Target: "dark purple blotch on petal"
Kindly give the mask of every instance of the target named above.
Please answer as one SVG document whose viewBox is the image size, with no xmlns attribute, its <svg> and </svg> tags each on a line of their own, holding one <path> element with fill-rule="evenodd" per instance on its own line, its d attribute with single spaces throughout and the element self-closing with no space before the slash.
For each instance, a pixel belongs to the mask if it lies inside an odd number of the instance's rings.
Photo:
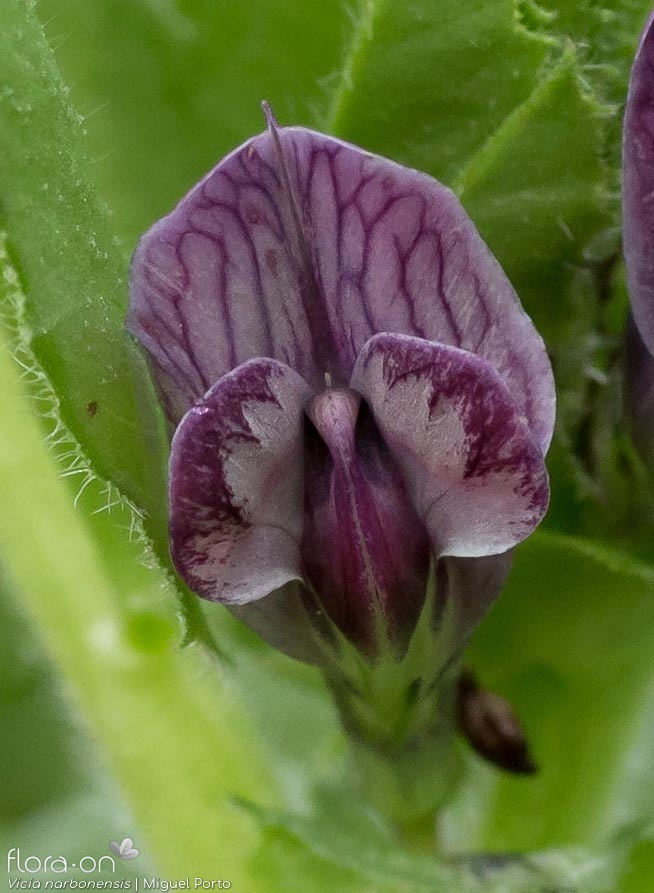
<svg viewBox="0 0 654 893">
<path fill-rule="evenodd" d="M 303 406 L 310 393 L 308 387 L 294 371 L 270 359 L 253 360 L 220 379 L 185 416 L 176 432 L 171 451 L 169 492 L 171 553 L 177 569 L 192 590 L 206 598 L 239 605 L 262 597 L 293 579 L 301 579 L 302 571 L 299 546 L 302 534 L 301 512 L 302 490 L 302 432 Z"/>
<path fill-rule="evenodd" d="M 401 335 L 381 334 L 370 340 L 359 357 L 351 383 L 369 402 L 382 436 L 405 475 L 413 502 L 429 532 L 435 556 L 481 557 L 507 551 L 528 536 L 542 519 L 548 505 L 549 491 L 543 456 L 526 422 L 497 371 L 484 359 L 456 348 Z"/>
</svg>

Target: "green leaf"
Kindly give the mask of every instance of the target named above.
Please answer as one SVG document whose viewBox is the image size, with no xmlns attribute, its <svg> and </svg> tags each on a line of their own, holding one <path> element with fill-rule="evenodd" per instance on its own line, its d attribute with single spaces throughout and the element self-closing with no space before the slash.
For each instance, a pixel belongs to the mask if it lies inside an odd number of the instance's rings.
<svg viewBox="0 0 654 893">
<path fill-rule="evenodd" d="M 84 149 L 81 121 L 68 104 L 67 91 L 60 78 L 50 50 L 34 14 L 34 3 L 18 0 L 4 2 L 0 34 L 0 175 L 1 225 L 6 228 L 15 265 L 19 270 L 26 296 L 26 321 L 30 329 L 34 352 L 58 392 L 62 416 L 85 447 L 99 474 L 109 478 L 154 516 L 163 516 L 165 448 L 156 404 L 142 358 L 123 331 L 127 265 L 122 252 L 118 250 L 109 225 L 107 212 L 95 195 Z"/>
<path fill-rule="evenodd" d="M 459 889 L 462 885 L 456 871 L 446 866 L 434 857 L 413 854 L 403 849 L 392 839 L 377 830 L 370 818 L 354 827 L 342 828 L 331 815 L 326 821 L 307 816 L 294 816 L 273 811 L 256 809 L 250 806 L 249 810 L 255 814 L 263 825 L 274 831 L 282 831 L 299 841 L 319 860 L 337 867 L 341 873 L 354 875 L 374 885 L 376 890 L 436 891 L 452 889 Z"/>
<path fill-rule="evenodd" d="M 245 805 L 267 830 L 261 847 L 251 862 L 255 871 L 260 868 L 261 879 L 280 878 L 291 875 L 298 884 L 290 889 L 300 891 L 302 882 L 317 891 L 333 889 L 333 884 L 346 891 L 363 889 L 385 893 L 560 893 L 612 893 L 624 862 L 628 841 L 613 842 L 601 851 L 562 849 L 529 854 L 507 853 L 437 854 L 427 846 L 406 848 L 345 792 L 341 792 L 341 808 L 329 815 L 292 815 Z"/>
<path fill-rule="evenodd" d="M 316 893 L 337 890 L 341 893 L 362 893 L 362 879 L 359 873 L 337 865 L 332 861 L 318 857 L 298 839 L 282 828 L 271 827 L 264 829 L 263 842 L 260 848 L 252 854 L 250 861 L 252 873 L 257 879 L 259 893 L 304 893 L 308 888 Z M 368 893 L 392 893 L 392 889 L 388 885 L 373 887 L 368 884 L 363 888 Z"/>
<path fill-rule="evenodd" d="M 578 539 L 540 532 L 517 550 L 515 566 L 506 591 L 477 633 L 469 657 L 484 684 L 500 692 L 514 704 L 525 725 L 540 771 L 535 778 L 524 779 L 503 775 L 471 759 L 464 789 L 448 819 L 451 845 L 496 850 L 534 850 L 565 845 L 601 845 L 617 827 L 650 816 L 653 792 L 650 768 L 654 754 L 650 728 L 654 719 L 654 674 L 651 657 L 654 647 L 654 568 L 636 562 L 606 548 Z"/>
<path fill-rule="evenodd" d="M 41 0 L 38 11 L 54 43 L 65 78 L 72 85 L 75 105 L 87 114 L 88 141 L 101 190 L 111 204 L 116 230 L 132 248 L 137 238 L 152 222 L 168 211 L 197 180 L 233 147 L 264 128 L 260 102 L 267 98 L 281 122 L 314 124 L 329 100 L 331 82 L 335 81 L 342 44 L 349 27 L 348 5 L 340 0 L 309 2 L 302 0 L 249 0 L 245 3 L 232 0 L 92 0 Z"/>
<path fill-rule="evenodd" d="M 365 147 L 433 174 L 450 184 L 467 159 L 482 147 L 509 113 L 533 92 L 553 41 L 527 31 L 520 25 L 513 0 L 490 3 L 474 0 L 463 5 L 452 0 L 443 0 L 437 4 L 424 0 L 408 4 L 396 4 L 375 0 L 362 0 L 349 51 L 343 63 L 340 83 L 331 103 L 325 123 L 326 128 Z M 492 97 L 488 94 L 492 78 Z"/>
<path fill-rule="evenodd" d="M 560 344 L 569 316 L 569 292 L 573 264 L 581 262 L 583 250 L 590 236 L 608 223 L 605 189 L 606 172 L 600 157 L 601 135 L 598 105 L 580 91 L 576 55 L 568 50 L 559 62 L 547 73 L 528 99 L 513 112 L 459 174 L 456 186 L 468 211 L 502 263 L 539 330 L 551 347 Z"/>
<path fill-rule="evenodd" d="M 584 76 L 599 93 L 604 101 L 622 105 L 625 99 L 628 77 L 640 34 L 651 9 L 650 0 L 539 0 L 540 6 L 551 13 L 544 24 L 551 33 L 565 34 L 579 46 Z M 617 114 L 610 130 L 607 151 L 612 165 L 619 166 L 621 117 Z"/>
</svg>

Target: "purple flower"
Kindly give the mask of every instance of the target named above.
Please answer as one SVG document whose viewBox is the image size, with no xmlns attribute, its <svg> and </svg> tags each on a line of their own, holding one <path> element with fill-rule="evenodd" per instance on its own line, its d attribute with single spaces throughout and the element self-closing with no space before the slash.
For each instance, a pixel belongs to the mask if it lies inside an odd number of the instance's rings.
<svg viewBox="0 0 654 893">
<path fill-rule="evenodd" d="M 343 634 L 368 656 L 404 652 L 434 580 L 433 628 L 441 631 L 444 663 L 454 654 L 505 583 L 511 549 L 532 532 L 547 510 L 548 484 L 543 458 L 553 432 L 554 383 L 544 346 L 503 272 L 453 194 L 433 179 L 342 142 L 299 127 L 279 128 L 268 111 L 269 128 L 230 154 L 142 238 L 133 260 L 128 328 L 149 352 L 152 370 L 174 432 L 170 466 L 170 551 L 179 574 L 197 595 L 226 604 L 276 646 L 306 660 L 319 660 L 314 632 Z"/>
<path fill-rule="evenodd" d="M 626 350 L 627 406 L 630 411 L 634 438 L 642 453 L 650 460 L 654 460 L 654 13 L 645 26 L 632 68 L 625 114 L 623 136 L 623 246 L 632 316 L 627 327 Z"/>
<path fill-rule="evenodd" d="M 650 353 L 654 353 L 654 13 L 648 21 L 642 36 L 632 69 L 625 113 L 623 137 L 623 228 L 624 250 L 632 311 L 639 332 Z"/>
</svg>

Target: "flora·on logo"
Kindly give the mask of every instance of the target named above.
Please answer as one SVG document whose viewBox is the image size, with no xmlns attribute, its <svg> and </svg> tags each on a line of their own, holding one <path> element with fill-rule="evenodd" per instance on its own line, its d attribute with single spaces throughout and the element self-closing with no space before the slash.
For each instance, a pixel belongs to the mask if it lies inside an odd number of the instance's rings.
<svg viewBox="0 0 654 893">
<path fill-rule="evenodd" d="M 130 837 L 125 837 L 120 844 L 116 841 L 111 841 L 109 845 L 110 848 L 113 853 L 122 859 L 127 860 L 136 858 L 139 854 L 140 851 L 133 846 L 133 841 Z"/>
<path fill-rule="evenodd" d="M 41 872 L 48 872 L 64 874 L 68 872 L 69 867 L 78 868 L 85 874 L 93 873 L 101 871 L 104 863 L 108 865 L 111 871 L 115 874 L 115 863 L 113 858 L 109 856 L 103 856 L 98 859 L 88 855 L 83 856 L 78 863 L 69 863 L 64 856 L 53 856 L 49 855 L 42 858 L 32 855 L 23 858 L 19 847 L 13 847 L 7 853 L 7 873 L 18 872 L 24 874 L 35 874 Z"/>
<path fill-rule="evenodd" d="M 68 869 L 68 863 L 64 856 L 47 856 L 42 860 L 38 857 L 33 855 L 27 856 L 22 862 L 20 848 L 13 848 L 10 849 L 7 855 L 7 872 L 16 871 L 23 873 L 34 873 L 42 871 L 50 871 L 56 873 L 66 873 Z"/>
</svg>

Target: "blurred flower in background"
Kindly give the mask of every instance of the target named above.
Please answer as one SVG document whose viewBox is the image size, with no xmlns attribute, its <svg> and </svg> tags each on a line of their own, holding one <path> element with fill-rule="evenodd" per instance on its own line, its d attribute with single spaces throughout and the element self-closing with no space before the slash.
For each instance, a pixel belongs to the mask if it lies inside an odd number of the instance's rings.
<svg viewBox="0 0 654 893">
<path fill-rule="evenodd" d="M 654 463 L 654 35 L 653 31 L 654 17 L 650 17 L 644 29 L 632 69 L 625 112 L 623 140 L 623 247 L 632 314 L 627 327 L 626 362 L 628 407 L 631 413 L 635 440 L 648 463 Z"/>
</svg>

